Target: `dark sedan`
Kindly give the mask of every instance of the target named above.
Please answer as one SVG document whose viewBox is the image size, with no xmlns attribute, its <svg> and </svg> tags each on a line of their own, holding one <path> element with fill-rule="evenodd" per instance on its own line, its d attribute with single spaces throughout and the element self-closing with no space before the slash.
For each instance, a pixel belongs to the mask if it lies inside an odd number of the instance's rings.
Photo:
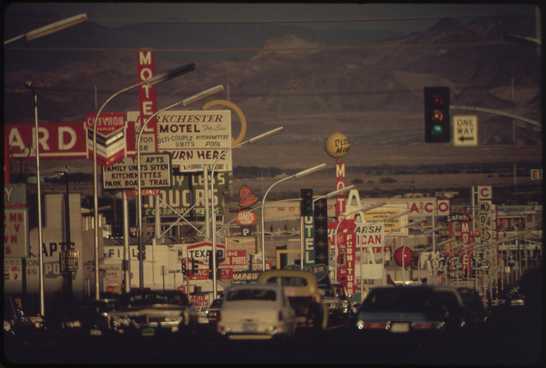
<svg viewBox="0 0 546 368">
<path fill-rule="evenodd" d="M 197 324 L 197 313 L 189 301 L 187 295 L 177 290 L 158 291 L 156 290 L 138 290 L 124 297 L 124 305 L 111 313 L 111 325 L 113 330 L 119 333 L 130 333 L 142 335 L 155 335 L 156 333 L 175 332 L 188 332 L 194 329 Z"/>
<path fill-rule="evenodd" d="M 458 292 L 462 299 L 465 312 L 466 320 L 470 327 L 474 327 L 482 325 L 488 321 L 489 316 L 487 311 L 478 292 L 474 289 L 461 287 L 462 288 L 457 288 L 457 293 Z"/>
<path fill-rule="evenodd" d="M 389 286 L 373 288 L 359 308 L 353 320 L 353 326 L 356 331 L 366 334 L 393 334 L 426 333 L 441 331 L 447 329 L 446 313 L 434 288 L 426 286 Z"/>
</svg>

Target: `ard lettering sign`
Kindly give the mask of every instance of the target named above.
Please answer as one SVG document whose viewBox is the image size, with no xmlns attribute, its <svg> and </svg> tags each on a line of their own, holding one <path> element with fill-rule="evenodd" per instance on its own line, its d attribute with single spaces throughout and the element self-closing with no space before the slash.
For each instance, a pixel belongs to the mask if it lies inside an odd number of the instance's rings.
<svg viewBox="0 0 546 368">
<path fill-rule="evenodd" d="M 64 159 L 85 158 L 87 154 L 86 151 L 86 143 L 83 124 L 80 122 L 47 122 L 39 126 L 38 135 L 40 158 L 51 159 Z M 4 137 L 4 143 L 8 148 L 9 158 L 28 159 L 36 158 L 35 141 L 35 129 L 33 124 L 29 122 L 25 123 L 20 123 L 6 124 L 6 134 Z"/>
</svg>

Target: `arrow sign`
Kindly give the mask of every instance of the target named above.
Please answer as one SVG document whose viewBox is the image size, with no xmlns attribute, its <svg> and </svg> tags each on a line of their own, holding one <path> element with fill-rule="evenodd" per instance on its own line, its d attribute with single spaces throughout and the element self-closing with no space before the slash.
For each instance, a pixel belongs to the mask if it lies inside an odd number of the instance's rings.
<svg viewBox="0 0 546 368">
<path fill-rule="evenodd" d="M 453 115 L 453 142 L 454 146 L 478 146 L 478 120 L 476 115 Z"/>
</svg>

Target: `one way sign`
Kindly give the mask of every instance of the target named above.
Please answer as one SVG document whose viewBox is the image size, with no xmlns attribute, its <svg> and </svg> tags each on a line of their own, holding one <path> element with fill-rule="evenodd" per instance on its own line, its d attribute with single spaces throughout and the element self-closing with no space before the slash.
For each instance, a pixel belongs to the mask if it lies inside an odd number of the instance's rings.
<svg viewBox="0 0 546 368">
<path fill-rule="evenodd" d="M 453 142 L 454 146 L 478 146 L 478 119 L 476 115 L 453 115 L 453 130 L 454 128 L 453 137 Z"/>
</svg>

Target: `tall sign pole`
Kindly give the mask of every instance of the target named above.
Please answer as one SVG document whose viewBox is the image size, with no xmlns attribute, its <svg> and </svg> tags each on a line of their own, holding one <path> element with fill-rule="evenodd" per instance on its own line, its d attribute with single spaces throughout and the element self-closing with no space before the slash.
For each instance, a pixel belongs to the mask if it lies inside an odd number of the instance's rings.
<svg viewBox="0 0 546 368">
<path fill-rule="evenodd" d="M 350 148 L 350 144 L 347 136 L 340 132 L 335 132 L 330 134 L 325 141 L 325 150 L 327 154 L 336 160 L 336 191 L 345 188 L 346 166 L 342 158 L 347 154 Z M 335 221 L 332 225 L 332 228 L 336 229 L 331 237 L 335 240 L 333 244 L 334 264 L 329 266 L 331 273 L 337 281 L 339 264 L 338 263 L 338 258 L 339 252 L 337 238 L 337 232 L 342 220 L 342 215 L 346 209 L 346 202 L 344 194 L 340 193 L 336 198 L 335 207 Z M 343 243 L 343 247 L 346 247 L 345 243 Z M 328 249 L 331 249 L 330 243 Z"/>
<path fill-rule="evenodd" d="M 157 110 L 157 98 L 155 89 L 152 85 L 144 84 L 139 87 L 139 92 L 138 101 L 140 113 L 140 124 L 143 124 L 148 118 L 152 117 Z M 145 49 L 139 49 L 137 55 L 137 78 L 139 82 L 149 80 L 154 77 L 155 71 L 155 66 L 152 51 Z M 141 202 L 137 201 L 139 217 L 138 251 L 139 269 L 139 287 L 144 288 L 144 277 L 145 244 L 143 238 L 141 208 Z M 156 134 L 157 120 L 155 116 L 148 124 L 144 132 L 149 139 L 140 149 L 141 152 L 152 153 L 157 151 L 157 138 Z M 140 132 L 140 125 L 135 131 L 135 133 Z M 135 136 L 135 142 L 140 145 L 136 138 Z M 156 215 L 156 222 L 160 220 Z M 156 228 L 161 227 L 156 224 Z M 155 233 L 156 237 L 160 234 Z"/>
</svg>

